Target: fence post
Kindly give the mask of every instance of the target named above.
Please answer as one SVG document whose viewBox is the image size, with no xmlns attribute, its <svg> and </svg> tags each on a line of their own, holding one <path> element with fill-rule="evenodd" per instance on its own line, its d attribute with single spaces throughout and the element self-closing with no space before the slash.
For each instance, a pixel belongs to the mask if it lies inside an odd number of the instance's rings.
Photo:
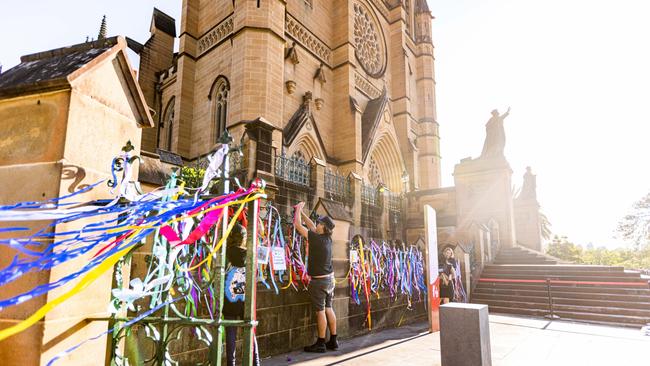
<svg viewBox="0 0 650 366">
<path fill-rule="evenodd" d="M 551 279 L 547 277 L 546 281 L 547 287 L 547 291 L 549 310 L 549 314 L 545 316 L 545 318 L 553 320 L 557 319 L 561 318 L 560 317 L 554 314 L 552 297 L 551 288 Z"/>
</svg>

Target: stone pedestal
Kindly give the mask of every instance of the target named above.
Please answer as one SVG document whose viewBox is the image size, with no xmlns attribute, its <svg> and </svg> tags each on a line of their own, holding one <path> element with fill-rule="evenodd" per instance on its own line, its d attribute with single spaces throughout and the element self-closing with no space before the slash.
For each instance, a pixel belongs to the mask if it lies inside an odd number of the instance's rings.
<svg viewBox="0 0 650 366">
<path fill-rule="evenodd" d="M 441 366 L 491 366 L 491 355 L 488 310 L 488 305 L 458 303 L 448 303 L 440 307 L 440 328 Z"/>
<path fill-rule="evenodd" d="M 516 235 L 518 244 L 537 251 L 542 251 L 542 238 L 540 212 L 540 206 L 536 199 L 518 199 L 514 201 L 514 206 L 516 229 Z"/>
<path fill-rule="evenodd" d="M 505 157 L 495 157 L 491 158 L 465 159 L 455 166 L 454 175 L 456 190 L 457 221 L 460 225 L 459 229 L 464 230 L 470 227 L 473 223 L 486 225 L 493 219 L 498 225 L 498 236 L 502 247 L 512 247 L 516 242 L 516 237 L 514 223 L 514 214 L 512 194 L 512 185 L 511 181 L 512 171 Z"/>
</svg>

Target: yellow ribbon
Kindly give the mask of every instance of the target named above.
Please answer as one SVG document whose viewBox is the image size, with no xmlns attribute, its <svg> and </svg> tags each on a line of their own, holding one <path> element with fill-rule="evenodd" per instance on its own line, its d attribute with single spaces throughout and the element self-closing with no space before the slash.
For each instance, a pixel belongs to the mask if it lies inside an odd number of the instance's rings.
<svg viewBox="0 0 650 366">
<path fill-rule="evenodd" d="M 60 304 L 84 289 L 99 277 L 107 270 L 112 268 L 119 260 L 121 258 L 129 252 L 134 247 L 128 247 L 110 257 L 95 268 L 88 272 L 88 274 L 82 278 L 83 279 L 69 291 L 55 299 L 47 303 L 29 317 L 14 326 L 4 329 L 0 333 L 0 341 L 1 341 L 26 329 L 36 323 L 50 311 Z"/>
<path fill-rule="evenodd" d="M 177 270 L 188 272 L 194 270 L 202 265 L 207 262 L 211 262 L 213 256 L 221 247 L 235 225 L 239 216 L 245 207 L 245 204 L 261 197 L 261 194 L 256 194 L 239 201 L 233 201 L 223 206 L 240 203 L 240 206 L 230 221 L 225 234 L 220 238 L 218 243 L 214 246 L 208 256 L 200 262 L 195 265 L 188 268 L 181 268 L 177 263 L 176 266 Z"/>
<path fill-rule="evenodd" d="M 368 306 L 368 310 L 370 307 L 370 298 L 369 289 L 367 288 L 368 284 L 367 279 L 366 281 L 367 276 L 366 273 L 365 258 L 363 246 L 363 241 L 359 236 L 360 265 L 361 263 L 363 282 L 365 289 L 364 293 L 365 292 L 367 296 Z M 372 326 L 371 313 L 372 312 L 368 311 L 367 318 L 369 327 L 369 331 L 370 330 Z"/>
<path fill-rule="evenodd" d="M 25 330 L 40 320 L 49 312 L 62 303 L 86 288 L 106 271 L 110 269 L 134 247 L 131 246 L 118 252 L 91 270 L 69 291 L 44 305 L 33 314 L 27 318 L 13 326 L 0 331 L 0 341 Z M 168 222 L 180 221 L 189 217 L 193 217 L 210 211 L 216 209 L 234 204 L 240 203 L 241 205 L 229 226 L 226 233 L 212 251 L 209 256 L 200 263 L 193 267 L 188 269 L 180 269 L 183 271 L 189 271 L 194 269 L 211 259 L 212 255 L 220 248 L 234 226 L 237 218 L 245 206 L 246 203 L 265 196 L 263 192 L 259 192 L 240 201 L 233 201 L 201 211 L 196 214 L 170 220 Z M 136 237 L 139 232 L 147 228 L 153 228 L 161 226 L 163 224 L 154 226 L 139 226 L 129 227 L 134 231 L 130 237 Z M 173 289 L 170 289 L 173 295 Z"/>
</svg>

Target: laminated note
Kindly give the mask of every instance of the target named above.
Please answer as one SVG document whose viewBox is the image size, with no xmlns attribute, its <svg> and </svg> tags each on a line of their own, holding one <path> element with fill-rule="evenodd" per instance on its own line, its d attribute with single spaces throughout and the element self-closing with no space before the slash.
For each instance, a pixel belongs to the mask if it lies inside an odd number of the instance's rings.
<svg viewBox="0 0 650 366">
<path fill-rule="evenodd" d="M 285 257 L 285 253 L 284 248 L 280 247 L 273 247 L 272 252 L 273 269 L 276 271 L 283 271 L 287 269 Z"/>
</svg>

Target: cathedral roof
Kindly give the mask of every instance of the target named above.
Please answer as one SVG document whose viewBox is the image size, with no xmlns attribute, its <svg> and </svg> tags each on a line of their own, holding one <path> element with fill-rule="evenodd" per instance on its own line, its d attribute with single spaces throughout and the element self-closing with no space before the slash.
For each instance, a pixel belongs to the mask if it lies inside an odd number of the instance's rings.
<svg viewBox="0 0 650 366">
<path fill-rule="evenodd" d="M 113 69 L 123 75 L 119 78 L 124 81 L 123 90 L 132 99 L 137 112 L 137 121 L 141 126 L 153 127 L 153 121 L 147 104 L 126 55 L 127 41 L 122 37 L 112 37 L 99 40 L 32 54 L 21 57 L 21 63 L 10 69 L 0 74 L 0 98 L 6 98 L 48 92 L 73 89 L 80 77 L 93 72 L 107 63 L 115 62 L 119 67 Z"/>
<path fill-rule="evenodd" d="M 69 85 L 67 77 L 98 57 L 117 44 L 117 37 L 113 37 L 95 41 L 33 54 L 21 57 L 21 63 L 14 67 L 0 74 L 0 96 L 14 95 L 32 91 L 58 90 Z"/>
<path fill-rule="evenodd" d="M 303 102 L 301 105 L 292 116 L 286 125 L 283 130 L 283 143 L 286 147 L 291 145 L 307 122 L 310 122 L 314 129 L 318 142 L 323 150 L 324 153 L 326 154 L 323 142 L 321 137 L 310 106 L 312 96 L 309 91 L 303 98 Z"/>
<path fill-rule="evenodd" d="M 385 88 L 379 97 L 378 97 L 369 101 L 362 115 L 362 151 L 363 161 L 366 158 L 373 140 L 378 125 L 382 118 L 384 110 L 388 102 L 388 98 L 386 90 Z"/>
<path fill-rule="evenodd" d="M 327 199 L 321 197 L 315 207 L 315 211 L 319 212 L 318 211 L 319 206 L 323 208 L 326 214 L 335 220 L 346 221 L 351 223 L 355 222 L 352 216 L 346 209 L 343 203 Z"/>
<path fill-rule="evenodd" d="M 175 19 L 163 12 L 156 8 L 154 8 L 152 19 L 152 27 L 159 29 L 172 37 L 176 37 Z"/>
</svg>

